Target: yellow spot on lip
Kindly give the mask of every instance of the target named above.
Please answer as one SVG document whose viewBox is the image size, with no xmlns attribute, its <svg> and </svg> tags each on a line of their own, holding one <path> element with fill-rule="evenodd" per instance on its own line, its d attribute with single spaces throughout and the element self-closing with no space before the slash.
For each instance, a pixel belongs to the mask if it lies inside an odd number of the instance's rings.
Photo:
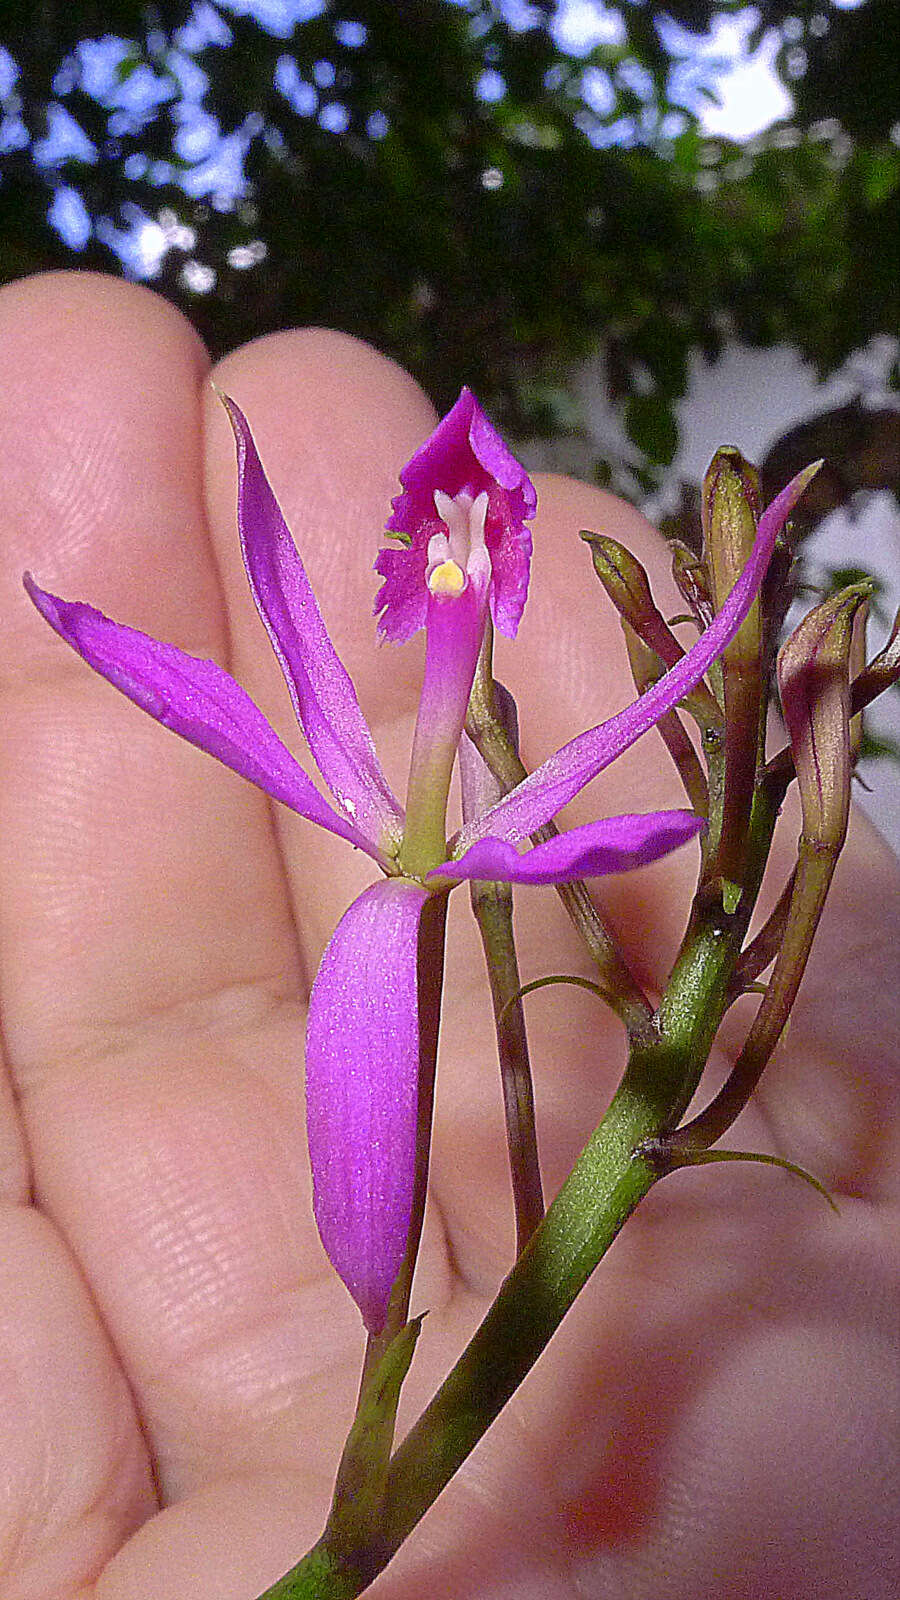
<svg viewBox="0 0 900 1600">
<path fill-rule="evenodd" d="M 428 586 L 432 594 L 453 597 L 459 596 L 466 586 L 466 575 L 456 561 L 448 559 L 436 566 L 428 576 Z"/>
</svg>

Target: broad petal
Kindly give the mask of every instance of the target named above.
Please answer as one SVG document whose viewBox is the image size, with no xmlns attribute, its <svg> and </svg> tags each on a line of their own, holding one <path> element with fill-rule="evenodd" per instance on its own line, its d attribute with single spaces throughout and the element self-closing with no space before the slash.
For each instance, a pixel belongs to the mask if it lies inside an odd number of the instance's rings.
<svg viewBox="0 0 900 1600">
<path fill-rule="evenodd" d="M 282 668 L 297 716 L 319 769 L 341 808 L 368 835 L 388 848 L 399 840 L 402 812 L 382 772 L 370 733 L 351 681 L 330 640 L 301 559 L 264 472 L 245 417 L 234 402 L 222 396 L 236 438 L 238 465 L 238 523 L 244 559 L 254 599 Z"/>
<path fill-rule="evenodd" d="M 510 841 L 492 837 L 479 840 L 459 860 L 449 861 L 428 875 L 429 880 L 483 880 L 536 885 L 562 883 L 621 872 L 644 866 L 675 850 L 696 836 L 705 826 L 703 820 L 685 809 L 645 814 L 624 814 L 569 830 L 520 854 Z"/>
<path fill-rule="evenodd" d="M 649 690 L 606 722 L 577 736 L 553 755 L 480 819 L 463 827 L 456 839 L 456 848 L 463 852 L 478 839 L 491 836 L 512 841 L 523 839 L 555 815 L 593 779 L 691 691 L 738 630 L 762 583 L 777 536 L 790 512 L 818 467 L 818 463 L 801 471 L 775 499 L 761 517 L 753 550 L 741 575 L 715 618 L 693 647 Z"/>
<path fill-rule="evenodd" d="M 390 1294 L 405 1253 L 410 1221 L 415 1171 L 419 1060 L 417 957 L 419 918 L 429 892 L 406 880 L 384 880 L 367 889 L 345 913 L 326 949 L 312 989 L 308 1019 L 306 1065 L 307 1122 L 317 1224 L 328 1257 L 361 1310 L 367 1328 L 374 1333 L 383 1328 Z"/>
<path fill-rule="evenodd" d="M 33 603 L 56 632 L 79 653 L 89 665 L 156 720 L 208 753 L 307 819 L 344 838 L 384 865 L 384 859 L 376 845 L 329 806 L 245 691 L 216 662 L 197 658 L 136 630 L 120 625 L 85 603 L 68 602 L 41 590 L 28 574 L 24 583 Z"/>
</svg>

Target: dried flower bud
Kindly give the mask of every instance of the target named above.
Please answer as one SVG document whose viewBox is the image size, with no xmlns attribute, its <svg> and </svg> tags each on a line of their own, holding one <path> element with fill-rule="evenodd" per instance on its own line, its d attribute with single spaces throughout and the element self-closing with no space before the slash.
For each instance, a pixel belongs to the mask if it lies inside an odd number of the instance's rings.
<svg viewBox="0 0 900 1600">
<path fill-rule="evenodd" d="M 805 617 L 779 652 L 777 668 L 779 689 L 793 754 L 802 808 L 804 836 L 812 843 L 837 848 L 843 840 L 849 814 L 851 769 L 850 732 L 850 668 L 854 618 L 871 591 L 866 584 L 855 584 L 827 598 Z"/>
<path fill-rule="evenodd" d="M 713 606 L 718 611 L 743 568 L 754 542 L 757 522 L 761 509 L 758 472 L 734 448 L 726 447 L 717 451 L 704 478 L 702 492 L 701 515 Z M 760 635 L 759 608 L 755 604 L 725 653 L 733 661 L 744 660 L 751 663 L 758 660 Z"/>
<path fill-rule="evenodd" d="M 709 575 L 705 562 L 687 545 L 676 539 L 670 541 L 673 579 L 700 627 L 707 627 L 712 620 L 713 612 Z"/>
<path fill-rule="evenodd" d="M 590 547 L 595 572 L 622 619 L 636 685 L 641 693 L 661 677 L 663 669 L 674 665 L 684 656 L 684 650 L 654 602 L 646 570 L 633 554 L 617 540 L 583 529 L 580 535 Z M 685 704 L 701 728 L 718 727 L 722 725 L 722 710 L 702 680 L 685 699 Z M 640 674 L 636 672 L 634 651 L 638 641 L 652 654 L 652 660 L 643 658 Z"/>
<path fill-rule="evenodd" d="M 579 536 L 590 546 L 595 572 L 616 609 L 638 637 L 668 666 L 674 665 L 684 652 L 654 602 L 646 570 L 633 554 L 616 540 L 584 529 Z"/>
</svg>

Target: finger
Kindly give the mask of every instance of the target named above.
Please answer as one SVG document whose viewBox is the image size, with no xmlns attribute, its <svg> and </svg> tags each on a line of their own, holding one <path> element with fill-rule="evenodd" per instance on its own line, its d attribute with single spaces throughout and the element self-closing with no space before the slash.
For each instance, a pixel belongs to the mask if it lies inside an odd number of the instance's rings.
<svg viewBox="0 0 900 1600">
<path fill-rule="evenodd" d="M 272 1407 L 282 1416 L 281 1435 L 296 1451 L 304 1383 L 312 1410 L 320 1355 L 339 1361 L 340 1335 L 314 1336 L 344 1292 L 332 1285 L 308 1210 L 297 1080 L 299 966 L 279 857 L 263 797 L 142 716 L 73 658 L 39 620 L 8 573 L 27 563 L 44 582 L 199 654 L 225 658 L 228 638 L 201 503 L 199 387 L 206 365 L 190 328 L 157 297 L 102 278 L 58 275 L 3 291 L 0 324 L 13 380 L 4 391 L 4 584 L 0 638 L 4 679 L 0 857 L 0 976 L 6 1045 L 32 1153 L 36 1194 L 75 1249 L 134 1388 L 165 1492 L 273 1447 Z M 357 1323 L 348 1309 L 345 1338 L 356 1357 Z"/>
<path fill-rule="evenodd" d="M 91 1580 L 133 1530 L 157 1508 L 152 1473 L 129 1390 L 84 1284 L 64 1243 L 48 1221 L 23 1205 L 0 1207 L 0 1338 L 3 1372 L 0 1388 L 0 1448 L 4 1489 L 0 1519 L 0 1588 L 5 1596 L 72 1595 Z"/>
</svg>

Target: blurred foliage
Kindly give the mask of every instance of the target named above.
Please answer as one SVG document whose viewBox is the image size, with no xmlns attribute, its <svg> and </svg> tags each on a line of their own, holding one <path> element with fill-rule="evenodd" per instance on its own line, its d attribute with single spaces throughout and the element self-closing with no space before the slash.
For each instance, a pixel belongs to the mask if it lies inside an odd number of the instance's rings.
<svg viewBox="0 0 900 1600">
<path fill-rule="evenodd" d="M 653 11 L 639 0 L 622 5 L 619 37 L 576 55 L 555 43 L 553 4 L 434 0 L 336 0 L 279 32 L 273 0 L 268 28 L 248 14 L 249 0 L 32 0 L 0 0 L 0 39 L 20 71 L 5 96 L 0 134 L 0 280 L 56 264 L 122 270 L 123 241 L 140 220 L 161 225 L 167 243 L 154 284 L 187 312 L 215 354 L 267 330 L 312 321 L 367 337 L 411 368 L 442 408 L 468 380 L 513 435 L 552 434 L 573 423 L 565 379 L 573 359 L 602 351 L 609 389 L 646 468 L 670 461 L 678 444 L 673 405 L 685 391 L 691 352 L 714 356 L 728 336 L 756 344 L 792 342 L 825 374 L 872 336 L 900 326 L 896 264 L 891 243 L 900 237 L 900 152 L 890 133 L 897 110 L 898 6 L 876 0 L 848 13 L 819 0 L 759 4 L 755 37 L 780 29 L 779 67 L 796 101 L 791 123 L 745 144 L 703 136 L 695 108 L 687 110 Z M 742 10 L 736 0 L 669 0 L 665 13 L 693 33 L 706 32 L 715 13 Z M 87 234 L 76 251 L 48 224 L 48 205 L 67 194 Z M 227 141 L 238 177 L 224 188 L 210 155 Z"/>
</svg>

